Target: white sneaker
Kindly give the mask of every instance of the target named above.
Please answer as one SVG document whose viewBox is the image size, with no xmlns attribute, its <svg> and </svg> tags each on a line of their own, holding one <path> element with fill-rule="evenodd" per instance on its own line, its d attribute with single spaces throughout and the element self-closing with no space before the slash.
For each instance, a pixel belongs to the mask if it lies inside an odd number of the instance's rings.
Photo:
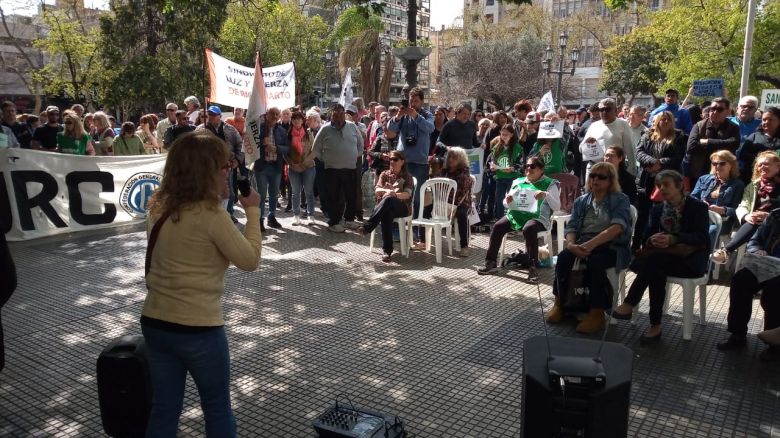
<svg viewBox="0 0 780 438">
<path fill-rule="evenodd" d="M 329 226 L 328 229 L 329 231 L 337 233 L 343 233 L 345 232 L 345 228 L 340 224 L 334 224 L 336 225 Z"/>
<path fill-rule="evenodd" d="M 310 226 L 315 224 L 315 223 L 314 219 L 310 216 L 308 216 L 304 223 L 305 225 Z"/>
<path fill-rule="evenodd" d="M 345 223 L 345 226 L 347 229 L 354 230 L 360 227 L 362 225 L 357 222 L 353 221 L 349 221 Z"/>
<path fill-rule="evenodd" d="M 301 221 L 299 216 L 294 216 L 292 223 L 293 226 L 296 226 L 301 225 Z"/>
</svg>

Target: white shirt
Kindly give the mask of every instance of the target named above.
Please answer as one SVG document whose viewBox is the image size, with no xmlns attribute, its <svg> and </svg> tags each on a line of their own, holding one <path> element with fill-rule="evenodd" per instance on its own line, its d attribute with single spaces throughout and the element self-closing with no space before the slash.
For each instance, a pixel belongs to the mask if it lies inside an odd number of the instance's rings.
<svg viewBox="0 0 780 438">
<path fill-rule="evenodd" d="M 633 140 L 633 132 L 631 127 L 625 120 L 617 118 L 612 122 L 607 124 L 600 120 L 591 124 L 585 136 L 586 140 L 591 137 L 598 139 L 596 133 L 603 132 L 605 126 L 611 135 L 606 136 L 606 138 L 601 138 L 604 142 L 604 147 L 607 148 L 613 145 L 621 146 L 623 148 L 628 172 L 633 175 L 637 175 L 637 168 L 635 155 L 636 145 Z"/>
</svg>

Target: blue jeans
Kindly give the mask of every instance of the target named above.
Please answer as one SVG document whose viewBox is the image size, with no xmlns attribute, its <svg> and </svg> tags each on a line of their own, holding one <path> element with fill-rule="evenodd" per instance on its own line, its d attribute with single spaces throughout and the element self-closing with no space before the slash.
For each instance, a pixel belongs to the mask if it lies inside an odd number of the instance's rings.
<svg viewBox="0 0 780 438">
<path fill-rule="evenodd" d="M 229 176 L 229 197 L 227 207 L 227 211 L 232 217 L 234 214 L 234 206 L 236 199 L 236 177 L 238 170 L 236 169 L 231 169 Z"/>
<path fill-rule="evenodd" d="M 300 216 L 300 199 L 301 189 L 303 188 L 306 198 L 307 217 L 313 217 L 315 208 L 314 193 L 314 188 L 316 169 L 313 167 L 307 169 L 300 173 L 292 170 L 288 172 L 292 193 L 292 203 L 293 211 L 295 216 Z"/>
<path fill-rule="evenodd" d="M 407 169 L 412 176 L 416 178 L 417 182 L 413 196 L 413 217 L 416 219 L 420 210 L 419 191 L 424 182 L 428 180 L 429 170 L 428 164 L 411 163 L 407 163 Z M 424 227 L 415 227 L 415 239 L 421 242 L 424 238 Z"/>
<path fill-rule="evenodd" d="M 200 333 L 179 333 L 156 329 L 142 323 L 142 331 L 148 348 L 150 372 L 153 388 L 153 402 L 146 438 L 167 438 L 176 436 L 183 404 L 186 376 L 189 371 L 197 387 L 205 420 L 207 437 L 236 437 L 236 422 L 232 411 L 230 397 L 230 362 L 228 345 L 224 326 Z"/>
<path fill-rule="evenodd" d="M 275 213 L 277 206 L 279 189 L 282 175 L 279 169 L 272 165 L 268 165 L 260 169 L 255 171 L 255 177 L 258 191 L 261 198 L 260 209 L 261 207 L 261 220 L 265 215 L 265 202 L 268 198 L 268 218 L 275 218 Z"/>
<path fill-rule="evenodd" d="M 487 213 L 491 218 L 494 211 L 495 197 L 496 192 L 495 185 L 496 180 L 494 175 L 488 175 L 486 171 L 483 176 L 479 205 L 479 211 Z"/>
<path fill-rule="evenodd" d="M 512 185 L 513 179 L 500 179 L 496 178 L 495 188 L 495 195 L 494 218 L 497 220 L 503 217 L 505 212 L 503 201 Z"/>
</svg>

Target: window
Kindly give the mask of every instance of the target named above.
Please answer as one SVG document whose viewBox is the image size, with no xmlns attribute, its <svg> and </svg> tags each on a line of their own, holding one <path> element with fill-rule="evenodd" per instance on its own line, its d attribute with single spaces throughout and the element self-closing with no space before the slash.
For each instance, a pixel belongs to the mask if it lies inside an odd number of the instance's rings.
<svg viewBox="0 0 780 438">
<path fill-rule="evenodd" d="M 485 6 L 486 4 L 486 6 L 490 6 L 494 5 L 494 0 L 486 0 Z"/>
<path fill-rule="evenodd" d="M 660 8 L 660 4 L 661 4 L 660 0 L 652 0 L 651 3 L 651 10 L 657 10 Z"/>
</svg>

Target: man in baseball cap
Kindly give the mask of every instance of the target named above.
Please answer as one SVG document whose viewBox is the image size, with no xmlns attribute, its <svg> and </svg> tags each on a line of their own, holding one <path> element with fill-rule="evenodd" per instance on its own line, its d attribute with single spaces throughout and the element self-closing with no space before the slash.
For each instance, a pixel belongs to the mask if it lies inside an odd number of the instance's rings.
<svg viewBox="0 0 780 438">
<path fill-rule="evenodd" d="M 59 123 L 60 112 L 58 107 L 52 105 L 47 107 L 46 110 L 47 119 L 45 124 L 43 124 L 35 130 L 31 143 L 31 148 L 41 150 L 56 151 L 57 147 L 57 143 L 56 139 L 58 133 L 63 131 L 65 129 Z"/>
</svg>

